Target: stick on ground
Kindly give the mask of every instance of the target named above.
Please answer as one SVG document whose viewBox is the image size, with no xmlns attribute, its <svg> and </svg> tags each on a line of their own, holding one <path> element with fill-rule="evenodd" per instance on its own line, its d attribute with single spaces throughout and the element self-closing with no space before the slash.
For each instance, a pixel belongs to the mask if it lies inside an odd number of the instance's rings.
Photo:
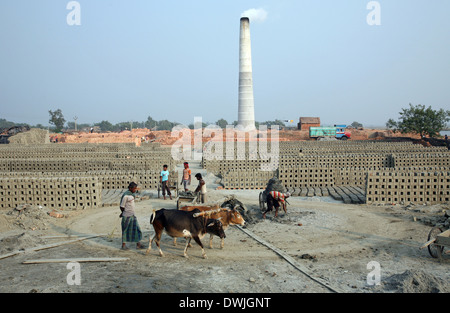
<svg viewBox="0 0 450 313">
<path fill-rule="evenodd" d="M 51 263 L 63 263 L 76 262 L 80 263 L 85 262 L 115 262 L 126 261 L 130 259 L 128 258 L 113 258 L 108 257 L 104 258 L 78 258 L 56 259 L 50 259 L 30 260 L 24 261 L 23 264 L 32 264 Z"/>
</svg>

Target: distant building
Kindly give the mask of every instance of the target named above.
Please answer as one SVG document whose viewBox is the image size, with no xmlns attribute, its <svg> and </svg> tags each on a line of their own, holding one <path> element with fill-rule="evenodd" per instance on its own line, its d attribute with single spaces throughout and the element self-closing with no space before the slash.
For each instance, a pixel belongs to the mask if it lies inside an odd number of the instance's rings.
<svg viewBox="0 0 450 313">
<path fill-rule="evenodd" d="M 301 130 L 309 130 L 310 127 L 320 127 L 321 125 L 320 118 L 318 117 L 300 117 L 300 121 L 298 124 L 298 129 Z"/>
</svg>

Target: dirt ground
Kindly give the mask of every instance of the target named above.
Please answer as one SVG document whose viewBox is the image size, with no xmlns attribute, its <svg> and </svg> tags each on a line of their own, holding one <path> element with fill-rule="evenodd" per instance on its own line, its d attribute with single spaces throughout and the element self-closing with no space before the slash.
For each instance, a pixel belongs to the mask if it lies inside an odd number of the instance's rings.
<svg viewBox="0 0 450 313">
<path fill-rule="evenodd" d="M 73 238 L 46 238 L 44 236 L 108 234 L 117 226 L 112 239 L 103 236 L 39 251 L 23 253 L 0 260 L 0 281 L 9 283 L 0 285 L 0 293 L 148 293 L 330 293 L 334 291 L 346 293 L 411 293 L 450 292 L 450 258 L 447 254 L 442 262 L 432 258 L 426 249 L 418 250 L 425 243 L 433 221 L 444 216 L 444 211 L 450 209 L 448 204 L 429 206 L 376 206 L 343 204 L 330 198 L 290 198 L 287 216 L 283 213 L 276 219 L 271 213 L 264 221 L 258 204 L 259 190 L 215 190 L 217 179 L 208 174 L 209 202 L 220 203 L 228 195 L 232 194 L 247 206 L 248 211 L 246 215 L 247 223 L 243 230 L 233 226 L 227 230 L 224 249 L 220 249 L 220 240 L 216 237 L 211 250 L 208 246 L 209 237 L 203 238 L 208 258 L 202 259 L 200 249 L 195 243 L 188 251 L 189 258 L 183 258 L 184 239 L 179 239 L 176 247 L 169 236 L 163 234 L 162 247 L 165 257 L 160 257 L 155 245 L 148 255 L 131 245 L 130 250 L 122 251 L 118 206 L 62 212 L 65 218 L 56 218 L 48 215 L 49 208 L 29 207 L 19 215 L 17 211 L 0 211 L 0 255 L 47 244 L 66 241 Z M 157 199 L 155 190 L 153 198 L 136 202 L 136 214 L 144 236 L 143 243 L 148 247 L 148 238 L 154 234 L 149 218 L 153 210 L 162 208 L 176 209 L 176 200 Z M 114 262 L 80 263 L 81 285 L 68 285 L 67 278 L 73 269 L 67 267 L 67 263 L 23 264 L 26 260 L 89 258 L 93 257 L 130 258 L 126 261 Z M 373 261 L 378 262 L 380 269 L 380 285 L 372 286 L 368 285 L 368 276 L 374 268 L 367 265 Z M 293 260 L 294 265 L 265 245 L 249 236 L 244 230 L 277 249 Z"/>
</svg>

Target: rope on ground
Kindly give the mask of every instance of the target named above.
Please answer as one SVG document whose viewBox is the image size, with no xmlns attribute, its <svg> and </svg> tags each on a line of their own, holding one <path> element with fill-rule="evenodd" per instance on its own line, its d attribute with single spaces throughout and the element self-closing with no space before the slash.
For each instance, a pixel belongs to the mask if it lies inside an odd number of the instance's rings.
<svg viewBox="0 0 450 313">
<path fill-rule="evenodd" d="M 245 233 L 250 237 L 267 247 L 283 258 L 295 268 L 312 280 L 318 283 L 329 290 L 335 293 L 341 293 L 336 288 L 329 286 L 328 282 L 326 282 L 319 278 L 314 277 L 307 273 L 307 270 L 295 261 L 293 258 L 283 251 L 270 244 L 261 238 L 257 236 L 252 232 L 246 229 L 245 229 L 238 225 L 235 226 Z"/>
</svg>

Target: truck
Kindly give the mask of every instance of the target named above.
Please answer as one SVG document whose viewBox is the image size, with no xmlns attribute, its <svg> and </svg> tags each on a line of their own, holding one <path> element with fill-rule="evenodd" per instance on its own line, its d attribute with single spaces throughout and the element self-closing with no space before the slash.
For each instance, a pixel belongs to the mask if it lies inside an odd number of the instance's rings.
<svg viewBox="0 0 450 313">
<path fill-rule="evenodd" d="M 351 133 L 347 131 L 346 130 L 347 125 L 334 125 L 334 127 L 310 127 L 309 131 L 310 135 L 310 138 L 318 139 L 327 137 L 328 138 L 335 138 L 341 140 L 346 140 L 351 138 Z"/>
</svg>

